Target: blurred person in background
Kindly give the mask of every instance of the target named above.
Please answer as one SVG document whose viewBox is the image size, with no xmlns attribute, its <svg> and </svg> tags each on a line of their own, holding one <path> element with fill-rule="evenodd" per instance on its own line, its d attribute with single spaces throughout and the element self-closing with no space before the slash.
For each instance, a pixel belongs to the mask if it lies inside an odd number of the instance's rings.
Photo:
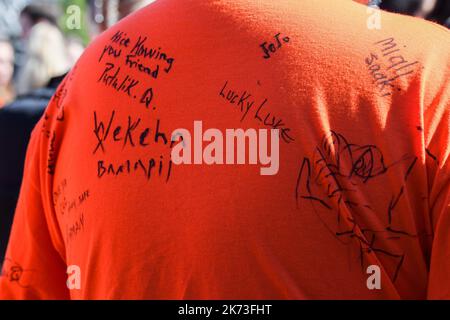
<svg viewBox="0 0 450 320">
<path fill-rule="evenodd" d="M 21 28 L 19 16 L 24 7 L 28 4 L 29 0 L 0 0 L 0 33 L 4 38 L 8 39 L 13 46 L 15 51 L 14 58 L 14 67 L 13 84 L 17 79 L 17 72 L 23 64 L 24 56 L 23 42 L 21 38 Z"/>
<path fill-rule="evenodd" d="M 14 68 L 14 51 L 13 47 L 8 38 L 0 36 L 0 108 L 1 108 L 12 100 L 14 96 L 12 84 L 12 80 Z"/>
<path fill-rule="evenodd" d="M 16 91 L 20 95 L 30 93 L 32 90 L 44 87 L 53 77 L 57 77 L 66 73 L 70 68 L 70 61 L 64 37 L 57 25 L 56 20 L 58 13 L 58 6 L 55 4 L 35 4 L 33 3 L 25 7 L 21 14 L 20 19 L 23 30 L 23 36 L 26 42 L 26 61 L 19 75 Z"/>
</svg>

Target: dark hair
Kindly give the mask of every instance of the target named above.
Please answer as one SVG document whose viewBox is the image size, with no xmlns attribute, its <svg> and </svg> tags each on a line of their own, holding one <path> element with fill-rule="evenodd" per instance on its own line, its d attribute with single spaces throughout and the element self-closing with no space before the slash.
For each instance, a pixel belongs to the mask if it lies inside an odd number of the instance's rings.
<svg viewBox="0 0 450 320">
<path fill-rule="evenodd" d="M 21 15 L 27 15 L 31 20 L 33 24 L 35 24 L 42 20 L 45 20 L 50 23 L 56 26 L 57 26 L 57 15 L 53 9 L 52 7 L 41 5 L 35 5 L 31 4 L 26 6 L 25 7 L 21 12 Z"/>
</svg>

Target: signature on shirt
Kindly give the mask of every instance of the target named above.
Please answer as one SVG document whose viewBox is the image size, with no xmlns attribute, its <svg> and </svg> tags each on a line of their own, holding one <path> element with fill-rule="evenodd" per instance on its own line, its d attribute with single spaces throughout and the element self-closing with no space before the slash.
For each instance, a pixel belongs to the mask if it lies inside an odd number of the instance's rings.
<svg viewBox="0 0 450 320">
<path fill-rule="evenodd" d="M 384 97 L 392 95 L 393 90 L 402 91 L 402 87 L 398 80 L 403 78 L 412 76 L 417 71 L 419 62 L 408 60 L 402 51 L 405 46 L 401 46 L 394 38 L 388 38 L 375 42 L 370 54 L 365 59 L 365 63 L 370 74 L 377 89 L 379 96 Z"/>
</svg>

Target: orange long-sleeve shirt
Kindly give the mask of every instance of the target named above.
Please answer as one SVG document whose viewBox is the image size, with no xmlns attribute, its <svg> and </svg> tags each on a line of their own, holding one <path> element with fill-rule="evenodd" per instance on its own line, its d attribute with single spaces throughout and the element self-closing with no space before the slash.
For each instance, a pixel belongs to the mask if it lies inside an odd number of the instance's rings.
<svg viewBox="0 0 450 320">
<path fill-rule="evenodd" d="M 98 299 L 102 298 L 237 299 L 361 298 L 365 299 L 450 298 L 449 119 L 450 32 L 434 24 L 409 17 L 382 12 L 380 29 L 367 26 L 371 16 L 366 7 L 351 1 L 252 1 L 191 1 L 159 0 L 108 30 L 89 47 L 59 89 L 31 137 L 21 194 L 0 283 L 0 298 L 49 298 Z M 204 128 L 279 129 L 279 168 L 275 175 L 261 175 L 259 165 L 173 164 L 171 134 L 177 127 L 193 131 L 194 121 L 202 121 Z"/>
</svg>

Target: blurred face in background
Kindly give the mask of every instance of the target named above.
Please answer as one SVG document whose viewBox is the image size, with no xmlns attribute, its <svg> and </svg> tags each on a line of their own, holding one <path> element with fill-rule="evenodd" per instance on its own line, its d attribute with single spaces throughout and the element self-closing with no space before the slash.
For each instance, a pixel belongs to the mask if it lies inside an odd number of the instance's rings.
<svg viewBox="0 0 450 320">
<path fill-rule="evenodd" d="M 15 85 L 16 93 L 20 95 L 25 95 L 36 89 L 45 87 L 52 78 L 63 75 L 70 69 L 71 63 L 70 55 L 68 51 L 69 48 L 61 31 L 52 19 L 51 8 L 35 6 L 30 5 L 24 8 L 20 16 L 20 20 L 23 30 L 22 35 L 24 40 L 25 50 L 24 62 L 18 74 L 17 81 Z"/>
<path fill-rule="evenodd" d="M 9 42 L 0 40 L 0 87 L 5 87 L 9 85 L 11 81 L 13 75 L 14 65 L 14 51 L 12 46 Z"/>
</svg>

